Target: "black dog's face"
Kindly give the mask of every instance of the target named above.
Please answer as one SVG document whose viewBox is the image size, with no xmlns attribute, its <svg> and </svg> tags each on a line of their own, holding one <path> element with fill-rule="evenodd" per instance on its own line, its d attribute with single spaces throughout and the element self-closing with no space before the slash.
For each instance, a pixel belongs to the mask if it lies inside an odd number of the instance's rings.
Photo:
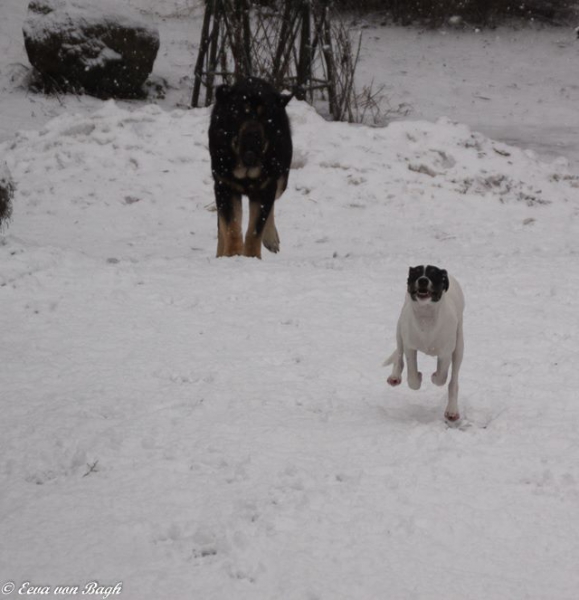
<svg viewBox="0 0 579 600">
<path fill-rule="evenodd" d="M 425 302 L 438 302 L 449 288 L 449 281 L 447 271 L 431 265 L 426 266 L 422 265 L 410 268 L 407 283 L 407 289 L 412 301 Z"/>
<path fill-rule="evenodd" d="M 231 135 L 230 144 L 231 149 L 237 158 L 238 165 L 250 169 L 259 167 L 268 148 L 270 136 L 268 132 L 279 111 L 284 109 L 291 96 L 285 96 L 274 91 L 271 87 L 263 85 L 260 80 L 250 78 L 234 86 L 223 85 L 218 88 L 216 93 L 217 111 L 222 105 L 227 112 L 226 118 L 229 131 Z"/>
</svg>

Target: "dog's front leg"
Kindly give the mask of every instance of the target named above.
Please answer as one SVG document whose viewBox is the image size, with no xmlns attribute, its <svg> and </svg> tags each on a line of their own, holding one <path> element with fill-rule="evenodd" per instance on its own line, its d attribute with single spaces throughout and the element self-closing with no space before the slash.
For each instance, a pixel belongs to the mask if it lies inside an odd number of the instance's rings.
<svg viewBox="0 0 579 600">
<path fill-rule="evenodd" d="M 263 235 L 271 213 L 275 199 L 275 185 L 270 184 L 266 189 L 262 190 L 258 193 L 254 193 L 249 196 L 250 204 L 250 210 L 248 226 L 245 238 L 244 255 L 250 257 L 261 258 L 261 248 Z M 268 234 L 271 234 L 272 221 L 268 229 Z"/>
<path fill-rule="evenodd" d="M 445 413 L 445 418 L 447 421 L 454 422 L 459 420 L 460 416 L 458 406 L 458 389 L 459 391 L 458 379 L 460 368 L 462 362 L 464 351 L 464 346 L 462 322 L 459 325 L 457 335 L 457 344 L 452 356 L 452 371 L 451 378 L 448 389 L 448 401 Z"/>
<path fill-rule="evenodd" d="M 431 379 L 432 383 L 438 386 L 442 386 L 447 382 L 448 374 L 452 359 L 452 355 L 448 357 L 437 357 L 437 369 L 435 373 L 433 373 Z"/>
<path fill-rule="evenodd" d="M 242 209 L 241 196 L 231 190 L 231 188 L 221 181 L 215 182 L 215 192 L 218 215 L 218 234 L 217 257 L 241 255 L 243 248 L 243 242 L 241 225 L 242 217 Z"/>
<path fill-rule="evenodd" d="M 408 372 L 408 384 L 411 389 L 416 390 L 420 389 L 422 381 L 422 373 L 418 372 L 417 359 L 417 350 L 412 350 L 406 349 L 405 352 L 407 364 Z"/>
<path fill-rule="evenodd" d="M 404 350 L 402 337 L 400 329 L 400 323 L 397 324 L 397 348 L 391 359 L 393 366 L 391 375 L 387 379 L 388 384 L 394 387 L 400 385 L 402 381 L 402 374 L 404 367 Z"/>
<path fill-rule="evenodd" d="M 387 379 L 388 384 L 394 387 L 399 385 L 402 381 L 402 372 L 404 368 L 404 357 L 403 352 L 397 351 L 394 359 L 393 366 L 391 374 Z"/>
</svg>

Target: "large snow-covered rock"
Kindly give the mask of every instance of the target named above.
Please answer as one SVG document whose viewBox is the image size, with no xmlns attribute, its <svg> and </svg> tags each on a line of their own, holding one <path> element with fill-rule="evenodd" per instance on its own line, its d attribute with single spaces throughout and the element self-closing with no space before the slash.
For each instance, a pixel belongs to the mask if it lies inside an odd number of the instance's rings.
<svg viewBox="0 0 579 600">
<path fill-rule="evenodd" d="M 152 70 L 159 46 L 158 30 L 129 9 L 111 0 L 32 0 L 29 5 L 29 14 L 23 28 L 26 50 L 31 63 L 45 79 L 73 89 L 101 97 L 132 97 L 142 95 L 142 86 Z"/>
<path fill-rule="evenodd" d="M 0 227 L 7 222 L 11 215 L 12 211 L 12 199 L 14 191 L 14 184 L 6 164 L 0 161 Z"/>
</svg>

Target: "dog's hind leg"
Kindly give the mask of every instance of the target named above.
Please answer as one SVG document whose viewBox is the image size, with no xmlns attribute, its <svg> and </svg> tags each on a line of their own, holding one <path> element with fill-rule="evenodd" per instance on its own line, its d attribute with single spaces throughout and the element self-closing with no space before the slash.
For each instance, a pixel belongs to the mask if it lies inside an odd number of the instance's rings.
<svg viewBox="0 0 579 600">
<path fill-rule="evenodd" d="M 464 352 L 464 346 L 462 322 L 460 322 L 458 327 L 457 336 L 457 344 L 452 356 L 452 371 L 451 378 L 448 389 L 448 401 L 444 416 L 447 421 L 452 422 L 458 421 L 460 417 L 458 406 L 458 390 L 459 392 L 458 378 Z"/>
<path fill-rule="evenodd" d="M 275 253 L 279 252 L 280 244 L 279 235 L 275 225 L 274 210 L 275 203 L 272 203 L 270 214 L 266 221 L 263 236 L 263 245 L 271 252 Z M 283 193 L 287 186 L 288 179 L 287 174 L 282 176 L 276 181 L 275 200 L 277 200 Z"/>
<path fill-rule="evenodd" d="M 275 253 L 279 252 L 280 242 L 278 233 L 275 225 L 274 212 L 274 206 L 273 204 L 270 213 L 265 224 L 262 241 L 264 246 L 271 252 Z"/>
</svg>

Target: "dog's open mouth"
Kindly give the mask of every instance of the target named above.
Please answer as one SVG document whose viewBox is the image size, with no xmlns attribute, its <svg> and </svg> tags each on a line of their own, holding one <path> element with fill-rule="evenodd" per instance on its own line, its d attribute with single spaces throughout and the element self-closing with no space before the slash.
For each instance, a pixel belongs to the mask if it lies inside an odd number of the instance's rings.
<svg viewBox="0 0 579 600">
<path fill-rule="evenodd" d="M 422 300 L 426 300 L 430 298 L 431 298 L 431 293 L 427 290 L 425 291 L 417 291 L 416 294 L 417 298 L 418 298 Z"/>
</svg>

